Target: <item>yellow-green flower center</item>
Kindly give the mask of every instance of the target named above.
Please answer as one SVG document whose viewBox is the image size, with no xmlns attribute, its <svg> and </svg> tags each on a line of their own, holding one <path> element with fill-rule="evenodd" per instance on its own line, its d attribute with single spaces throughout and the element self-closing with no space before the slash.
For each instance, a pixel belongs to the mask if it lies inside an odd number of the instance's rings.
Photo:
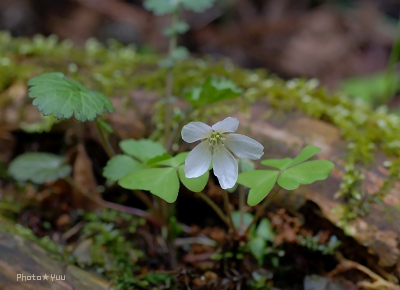
<svg viewBox="0 0 400 290">
<path fill-rule="evenodd" d="M 211 135 L 208 139 L 209 145 L 210 146 L 214 148 L 218 145 L 220 145 L 224 146 L 224 145 L 223 141 L 225 140 L 224 135 L 224 134 L 217 132 L 213 131 Z"/>
</svg>

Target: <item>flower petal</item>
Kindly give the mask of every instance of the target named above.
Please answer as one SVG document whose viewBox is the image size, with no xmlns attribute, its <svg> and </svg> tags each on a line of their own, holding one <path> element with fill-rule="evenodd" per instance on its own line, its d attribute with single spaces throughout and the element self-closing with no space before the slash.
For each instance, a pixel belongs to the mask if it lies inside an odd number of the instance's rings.
<svg viewBox="0 0 400 290">
<path fill-rule="evenodd" d="M 199 140 L 209 137 L 212 131 L 211 127 L 204 123 L 200 122 L 190 122 L 190 123 L 186 125 L 182 128 L 181 135 L 183 140 L 189 143 L 192 143 Z"/>
<path fill-rule="evenodd" d="M 238 165 L 236 160 L 228 150 L 224 146 L 214 147 L 213 164 L 213 170 L 219 181 L 221 188 L 225 189 L 232 188 L 235 184 L 238 178 Z"/>
<path fill-rule="evenodd" d="M 228 132 L 235 132 L 238 128 L 239 124 L 239 120 L 236 118 L 228 117 L 223 120 L 219 122 L 218 122 L 212 126 L 212 129 L 216 131 L 221 133 Z"/>
<path fill-rule="evenodd" d="M 255 160 L 260 158 L 264 153 L 263 151 L 264 147 L 258 142 L 253 139 L 243 135 L 239 134 L 227 134 L 225 137 L 224 143 L 228 149 L 232 151 L 234 154 L 240 158 L 246 159 L 250 159 Z"/>
<path fill-rule="evenodd" d="M 193 178 L 198 177 L 204 174 L 209 168 L 211 161 L 211 151 L 208 142 L 202 142 L 195 147 L 188 155 L 186 158 L 184 171 L 187 178 Z"/>
</svg>

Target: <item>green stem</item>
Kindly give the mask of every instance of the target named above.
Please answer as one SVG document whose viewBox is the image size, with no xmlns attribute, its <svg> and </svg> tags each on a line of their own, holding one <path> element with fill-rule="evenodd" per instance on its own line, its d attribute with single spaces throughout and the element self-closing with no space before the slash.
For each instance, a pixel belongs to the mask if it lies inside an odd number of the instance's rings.
<svg viewBox="0 0 400 290">
<path fill-rule="evenodd" d="M 225 210 L 227 214 L 229 225 L 229 227 L 234 231 L 232 232 L 237 233 L 237 230 L 234 225 L 231 212 L 228 193 L 227 191 L 224 191 L 223 195 L 222 193 L 224 204 Z"/>
<path fill-rule="evenodd" d="M 213 200 L 212 200 L 206 195 L 202 192 L 197 192 L 196 194 L 205 202 L 209 205 L 220 218 L 229 228 L 230 226 L 230 225 L 227 219 L 227 218 L 223 212 Z"/>
<path fill-rule="evenodd" d="M 243 185 L 239 185 L 239 209 L 240 217 L 239 226 L 239 230 L 241 233 L 244 227 L 244 223 L 245 205 L 245 194 Z"/>
<path fill-rule="evenodd" d="M 99 205 L 103 207 L 105 207 L 113 209 L 122 212 L 128 213 L 144 218 L 150 222 L 157 226 L 161 225 L 160 221 L 158 220 L 152 215 L 145 211 L 139 209 L 126 206 L 106 201 L 91 194 L 87 192 L 72 180 L 72 179 L 68 177 L 64 179 L 72 186 L 72 187 L 76 189 L 83 195 Z"/>
<path fill-rule="evenodd" d="M 279 188 L 274 192 L 270 194 L 265 198 L 263 202 L 258 209 L 252 221 L 248 226 L 244 234 L 244 236 L 246 236 L 248 235 L 250 231 L 252 226 L 257 223 L 263 213 L 265 209 L 270 203 L 273 199 L 279 192 L 281 189 L 281 187 L 277 187 Z"/>
<path fill-rule="evenodd" d="M 96 128 L 97 131 L 100 138 L 101 143 L 109 158 L 113 157 L 115 154 L 115 152 L 110 143 L 108 139 L 108 134 L 97 119 L 94 120 L 94 121 Z"/>
<path fill-rule="evenodd" d="M 172 94 L 174 78 L 173 70 L 173 66 L 169 66 L 166 81 L 165 105 L 165 124 L 164 143 L 165 147 L 167 147 L 170 135 L 171 130 L 172 110 Z M 171 61 L 172 59 L 172 53 L 176 48 L 178 39 L 178 35 L 174 33 L 169 39 L 169 43 L 168 56 Z M 174 11 L 172 17 L 171 24 L 173 27 L 178 20 L 179 16 L 179 11 L 178 9 Z M 167 148 L 168 153 L 171 149 Z"/>
</svg>

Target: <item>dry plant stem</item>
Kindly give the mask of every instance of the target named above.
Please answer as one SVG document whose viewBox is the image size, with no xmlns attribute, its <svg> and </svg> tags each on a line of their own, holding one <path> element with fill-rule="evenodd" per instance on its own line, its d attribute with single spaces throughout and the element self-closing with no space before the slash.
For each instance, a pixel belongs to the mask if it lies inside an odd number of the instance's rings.
<svg viewBox="0 0 400 290">
<path fill-rule="evenodd" d="M 97 119 L 95 119 L 94 124 L 95 122 L 96 129 L 100 138 L 101 143 L 109 158 L 113 157 L 115 154 L 115 152 L 110 143 L 107 137 L 108 134 Z"/>
<path fill-rule="evenodd" d="M 228 217 L 229 226 L 233 231 L 236 235 L 237 231 L 237 230 L 234 225 L 231 212 L 228 193 L 227 191 L 224 191 L 223 195 L 222 193 L 224 204 L 225 210 Z"/>
<path fill-rule="evenodd" d="M 174 83 L 173 67 L 169 67 L 168 70 L 166 81 L 165 107 L 165 128 L 164 143 L 165 147 L 167 147 L 170 135 L 171 126 L 172 112 L 172 106 L 171 101 L 172 97 L 173 81 Z M 169 44 L 169 49 L 168 54 L 170 59 L 172 58 L 172 54 L 175 49 L 177 45 L 177 35 L 175 34 L 170 37 Z M 175 10 L 172 16 L 171 26 L 177 22 L 179 14 L 179 10 Z M 169 148 L 166 148 L 169 153 Z"/>
<path fill-rule="evenodd" d="M 367 282 L 363 283 L 367 288 L 372 289 L 400 289 L 396 285 L 392 283 L 387 281 L 383 278 L 368 268 L 356 262 L 347 259 L 343 257 L 343 256 L 340 252 L 336 252 L 335 257 L 339 262 L 335 269 L 331 271 L 327 276 L 332 277 L 339 273 L 352 269 L 356 269 L 362 272 L 370 277 L 375 282 L 371 283 Z"/>
<path fill-rule="evenodd" d="M 70 185 L 76 189 L 82 194 L 91 200 L 95 202 L 101 206 L 112 209 L 122 212 L 128 213 L 144 218 L 153 224 L 157 226 L 161 226 L 161 222 L 154 217 L 154 216 L 145 211 L 139 209 L 126 206 L 106 201 L 102 199 L 98 198 L 91 194 L 87 192 L 78 185 L 70 178 L 65 178 L 65 179 Z"/>
<path fill-rule="evenodd" d="M 212 200 L 206 195 L 202 192 L 197 192 L 196 194 L 213 209 L 215 212 L 227 226 L 230 227 L 230 225 L 227 219 L 227 218 L 223 212 L 213 200 Z"/>
<path fill-rule="evenodd" d="M 278 194 L 281 189 L 281 187 L 278 187 L 278 188 L 275 192 L 271 193 L 266 197 L 261 205 L 256 212 L 256 213 L 252 221 L 248 226 L 244 234 L 244 236 L 246 236 L 248 235 L 250 231 L 252 226 L 257 223 L 263 213 L 265 209 L 270 203 L 273 200 L 274 196 Z"/>
</svg>

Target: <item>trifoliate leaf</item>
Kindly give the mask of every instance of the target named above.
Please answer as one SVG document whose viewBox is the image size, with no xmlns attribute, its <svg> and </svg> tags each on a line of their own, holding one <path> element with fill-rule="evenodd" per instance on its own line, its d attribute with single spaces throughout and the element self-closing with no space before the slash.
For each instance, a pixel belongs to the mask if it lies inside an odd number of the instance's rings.
<svg viewBox="0 0 400 290">
<path fill-rule="evenodd" d="M 132 139 L 127 139 L 122 141 L 121 141 L 119 145 L 123 152 L 132 156 L 136 158 L 144 163 L 146 163 L 151 159 L 167 152 L 165 149 L 160 143 L 145 139 L 136 140 Z"/>
<path fill-rule="evenodd" d="M 129 173 L 137 170 L 143 168 L 143 165 L 135 160 L 131 157 L 127 155 L 116 155 L 109 160 L 103 170 L 103 176 L 108 179 L 113 181 L 117 181 Z"/>
<path fill-rule="evenodd" d="M 169 159 L 163 160 L 159 162 L 158 163 L 158 164 L 168 166 L 177 168 L 182 164 L 184 163 L 186 158 L 189 153 L 187 152 L 182 152 L 184 153 L 180 153 L 174 157 L 173 157 Z"/>
<path fill-rule="evenodd" d="M 321 148 L 314 146 L 307 146 L 302 149 L 302 150 L 291 162 L 288 167 L 298 164 L 307 160 L 315 155 L 322 150 L 321 149 Z"/>
<path fill-rule="evenodd" d="M 119 185 L 124 188 L 134 190 L 132 189 L 148 190 L 153 194 L 158 196 L 168 202 L 171 203 L 175 202 L 177 198 L 179 189 L 179 181 L 176 170 L 175 168 L 146 168 L 148 169 L 143 169 L 130 173 L 126 175 L 119 181 Z"/>
<path fill-rule="evenodd" d="M 40 184 L 55 181 L 61 178 L 67 177 L 71 171 L 71 167 L 64 162 L 66 161 L 65 157 L 52 154 L 48 153 L 25 153 L 15 158 L 11 163 L 9 167 L 9 174 L 15 179 L 23 182 L 27 181 L 31 181 Z"/>
<path fill-rule="evenodd" d="M 196 178 L 188 178 L 185 176 L 184 169 L 184 165 L 181 165 L 178 170 L 179 176 L 180 181 L 184 184 L 185 187 L 194 192 L 198 192 L 202 191 L 205 187 L 208 181 L 209 177 L 209 171 L 207 171 L 202 175 Z"/>
<path fill-rule="evenodd" d="M 148 160 L 147 162 L 147 166 L 150 166 L 157 165 L 161 162 L 165 160 L 168 160 L 172 158 L 172 156 L 167 153 L 163 153 L 162 155 L 159 155 Z"/>
<path fill-rule="evenodd" d="M 286 169 L 291 164 L 292 160 L 291 158 L 284 158 L 282 159 L 269 159 L 261 161 L 261 164 L 267 166 L 275 168 L 282 170 Z"/>
<path fill-rule="evenodd" d="M 180 2 L 179 0 L 145 0 L 144 5 L 145 9 L 146 9 L 152 12 L 157 15 L 162 15 L 171 13 L 178 9 Z"/>
<path fill-rule="evenodd" d="M 329 175 L 334 166 L 332 162 L 325 160 L 313 160 L 315 161 L 310 161 L 294 166 L 283 171 L 280 176 L 278 180 L 278 184 L 283 188 L 287 190 L 292 190 L 297 189 L 301 185 L 306 184 L 310 184 L 318 180 L 322 180 L 326 179 Z"/>
<path fill-rule="evenodd" d="M 186 100 L 192 105 L 197 108 L 214 103 L 219 101 L 233 99 L 241 95 L 243 91 L 236 86 L 236 84 L 229 80 L 222 78 L 208 77 L 201 87 L 194 88 L 183 95 Z"/>
<path fill-rule="evenodd" d="M 215 0 L 203 0 L 199 1 L 189 0 L 180 0 L 185 9 L 190 11 L 197 12 L 197 13 L 202 12 L 207 9 L 210 8 L 214 4 Z"/>
<path fill-rule="evenodd" d="M 251 206 L 257 205 L 259 203 L 266 197 L 274 186 L 278 177 L 279 172 L 272 170 L 255 170 L 253 171 L 245 172 L 239 174 L 237 182 L 238 183 L 250 188 L 249 194 L 248 196 L 247 203 Z"/>
<path fill-rule="evenodd" d="M 114 108 L 110 100 L 105 96 L 97 92 L 91 91 L 81 84 L 73 80 L 67 78 L 61 73 L 46 73 L 29 80 L 28 84 L 29 88 L 28 94 L 30 98 L 34 98 L 33 105 L 37 106 L 39 110 L 46 116 L 52 114 L 58 119 L 69 118 L 74 115 L 77 120 L 84 122 L 87 120 L 92 121 L 98 116 L 101 116 L 105 111 L 112 112 Z"/>
</svg>

